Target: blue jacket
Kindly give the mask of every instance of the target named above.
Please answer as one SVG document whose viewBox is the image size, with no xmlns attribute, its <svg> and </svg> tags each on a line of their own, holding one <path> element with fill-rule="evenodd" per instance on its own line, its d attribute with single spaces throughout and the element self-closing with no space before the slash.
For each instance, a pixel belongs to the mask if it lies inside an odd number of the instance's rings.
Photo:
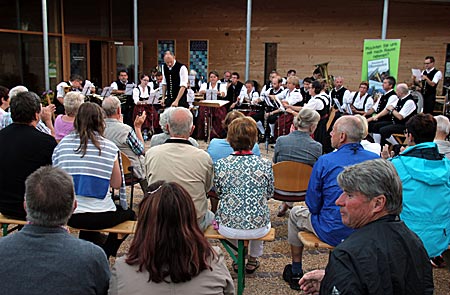
<svg viewBox="0 0 450 295">
<path fill-rule="evenodd" d="M 359 143 L 349 143 L 342 146 L 337 150 L 333 152 L 320 157 L 313 167 L 306 196 L 306 203 L 311 213 L 311 221 L 314 229 L 320 239 L 329 244 L 335 246 L 353 232 L 354 230 L 342 224 L 339 207 L 335 203 L 336 199 L 343 193 L 337 183 L 337 176 L 345 167 L 380 157 L 376 154 L 365 150 Z"/>
<path fill-rule="evenodd" d="M 431 142 L 426 142 L 408 148 L 400 155 L 392 159 L 392 162 L 396 168 L 403 185 L 403 209 L 400 216 L 407 226 L 421 238 L 430 257 L 438 256 L 447 248 L 450 242 L 450 160 L 439 154 L 436 143 Z"/>
</svg>

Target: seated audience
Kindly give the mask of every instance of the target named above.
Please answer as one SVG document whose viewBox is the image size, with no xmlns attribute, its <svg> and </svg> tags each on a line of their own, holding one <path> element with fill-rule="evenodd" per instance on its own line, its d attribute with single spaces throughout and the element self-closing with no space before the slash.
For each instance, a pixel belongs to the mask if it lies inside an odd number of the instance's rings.
<svg viewBox="0 0 450 295">
<path fill-rule="evenodd" d="M 117 259 L 113 267 L 110 285 L 109 294 L 113 295 L 128 294 L 146 294 L 153 295 L 176 294 L 197 295 L 234 294 L 234 288 L 233 281 L 225 264 L 224 257 L 219 247 L 212 247 L 204 236 L 196 221 L 196 210 L 191 198 L 186 190 L 181 186 L 173 182 L 158 181 L 149 186 L 148 196 L 144 197 L 139 206 L 138 225 L 127 255 Z"/>
<path fill-rule="evenodd" d="M 109 265 L 105 255 L 99 247 L 91 243 L 74 238 L 65 227 L 77 203 L 75 199 L 72 178 L 61 169 L 49 166 L 40 168 L 30 175 L 25 182 L 25 199 L 24 206 L 27 213 L 27 224 L 19 232 L 0 238 L 0 250 L 1 271 L 4 275 L 0 281 L 0 289 L 4 295 L 23 294 L 65 294 L 69 295 L 88 294 L 107 294 L 110 275 Z"/>
<path fill-rule="evenodd" d="M 120 100 L 114 96 L 109 96 L 104 99 L 102 103 L 102 107 L 105 112 L 107 117 L 105 120 L 106 125 L 105 127 L 104 134 L 105 138 L 113 142 L 129 159 L 134 168 L 134 176 L 138 178 L 142 189 L 145 192 L 147 188 L 147 183 L 145 177 L 145 169 L 144 162 L 145 148 L 141 130 L 142 125 L 146 117 L 145 111 L 140 115 L 136 116 L 134 123 L 134 131 L 130 126 L 125 124 L 121 121 L 122 117 Z M 124 171 L 126 174 L 128 171 Z"/>
<path fill-rule="evenodd" d="M 169 113 L 175 109 L 175 107 L 169 107 L 164 110 L 164 111 L 160 116 L 159 124 L 163 132 L 159 134 L 154 134 L 151 138 L 150 142 L 150 146 L 151 148 L 165 143 L 171 136 L 170 136 L 168 128 L 167 128 Z M 188 139 L 191 144 L 195 147 L 199 147 L 198 143 L 194 138 L 190 137 Z"/>
<path fill-rule="evenodd" d="M 0 86 L 0 130 L 7 126 L 10 119 L 10 114 L 7 110 L 9 109 L 10 103 L 10 99 L 8 93 L 9 93 L 9 89 L 3 86 Z"/>
<path fill-rule="evenodd" d="M 40 98 L 34 92 L 21 92 L 14 97 L 11 101 L 11 117 L 14 122 L 0 131 L 0 212 L 7 216 L 20 219 L 25 219 L 26 214 L 23 207 L 23 200 L 25 189 L 25 179 L 38 168 L 52 163 L 52 153 L 57 143 L 53 137 L 47 134 L 38 131 L 36 128 L 41 110 Z"/>
<path fill-rule="evenodd" d="M 381 153 L 381 145 L 378 143 L 373 143 L 369 141 L 366 139 L 368 135 L 368 124 L 367 119 L 363 116 L 358 114 L 354 116 L 361 120 L 361 122 L 363 126 L 363 141 L 362 139 L 360 143 L 365 150 L 370 151 L 378 155 L 382 154 Z"/>
<path fill-rule="evenodd" d="M 432 269 L 428 261 L 427 254 L 421 241 L 405 224 L 399 217 L 402 207 L 402 184 L 392 164 L 382 159 L 377 159 L 345 168 L 343 172 L 339 174 L 337 181 L 343 192 L 335 202 L 339 207 L 343 224 L 357 230 L 331 252 L 326 269 L 313 271 L 305 274 L 299 282 L 302 290 L 307 294 L 354 294 L 433 294 L 434 289 Z"/>
<path fill-rule="evenodd" d="M 197 220 L 201 230 L 205 230 L 213 221 L 214 215 L 208 208 L 207 195 L 212 186 L 213 167 L 211 157 L 204 151 L 193 146 L 188 139 L 194 130 L 192 113 L 187 108 L 177 107 L 168 112 L 167 127 L 171 137 L 163 144 L 149 149 L 146 153 L 145 159 L 146 175 L 148 183 L 152 183 L 161 180 L 176 182 L 188 191 L 194 202 L 197 214 Z"/>
<path fill-rule="evenodd" d="M 229 239 L 255 239 L 265 236 L 271 229 L 270 213 L 267 203 L 267 199 L 273 196 L 273 174 L 271 162 L 253 154 L 251 150 L 257 141 L 258 133 L 255 121 L 249 117 L 234 119 L 228 127 L 227 140 L 235 152 L 225 158 L 218 160 L 214 165 L 214 185 L 220 201 L 216 216 L 216 221 L 219 226 L 218 232 Z M 263 253 L 263 241 L 257 240 L 251 240 L 249 244 L 249 255 L 246 267 L 246 273 L 254 273 L 260 264 L 258 259 Z M 237 271 L 237 265 L 233 263 L 233 269 Z M 237 244 L 237 240 L 232 241 Z"/>
<path fill-rule="evenodd" d="M 303 273 L 302 266 L 302 259 L 303 245 L 298 238 L 298 231 L 306 231 L 314 233 L 319 239 L 333 246 L 337 245 L 354 231 L 341 222 L 339 208 L 335 202 L 342 192 L 337 183 L 337 175 L 342 171 L 345 166 L 351 165 L 380 157 L 371 152 L 364 150 L 360 143 L 363 136 L 363 128 L 359 119 L 352 116 L 342 116 L 336 122 L 331 133 L 331 145 L 338 150 L 320 157 L 313 167 L 312 173 L 310 178 L 306 195 L 306 206 L 296 206 L 291 210 L 288 225 L 288 241 L 291 246 L 292 262 L 294 263 L 286 265 L 283 274 L 284 280 L 289 283 L 291 288 L 299 290 L 298 280 L 302 277 Z"/>
<path fill-rule="evenodd" d="M 60 114 L 56 117 L 54 126 L 55 132 L 55 139 L 59 141 L 60 140 L 74 129 L 73 123 L 79 107 L 83 103 L 85 98 L 84 95 L 79 92 L 68 92 L 64 98 L 64 103 L 65 115 Z"/>
<path fill-rule="evenodd" d="M 122 174 L 118 159 L 119 151 L 115 144 L 103 137 L 105 126 L 102 108 L 94 103 L 86 102 L 81 105 L 75 119 L 73 132 L 63 138 L 55 149 L 52 158 L 54 166 L 61 168 L 73 177 L 76 197 L 78 205 L 68 223 L 72 227 L 92 230 L 109 228 L 128 220 L 134 219 L 134 212 L 130 209 L 126 209 L 115 205 L 111 197 L 109 187 L 119 189 L 122 184 Z M 110 233 L 105 243 L 100 243 L 107 256 L 115 256 L 120 245 L 124 241 L 118 239 L 117 234 Z M 94 242 L 100 240 L 101 234 L 97 232 L 86 231 L 80 230 L 79 238 Z"/>
<path fill-rule="evenodd" d="M 216 163 L 218 160 L 226 157 L 233 153 L 233 149 L 226 138 L 221 139 L 215 138 L 211 140 L 211 141 L 207 149 L 208 154 L 211 156 L 213 163 Z M 230 111 L 226 116 L 223 122 L 223 128 L 226 134 L 228 131 L 228 127 L 234 119 L 245 117 L 241 112 L 237 111 Z M 259 147 L 256 142 L 252 149 L 253 154 L 260 156 L 260 151 Z"/>
<path fill-rule="evenodd" d="M 435 136 L 434 141 L 437 145 L 440 153 L 445 155 L 449 160 L 450 158 L 450 142 L 447 140 L 450 132 L 450 122 L 448 118 L 442 115 L 441 115 L 433 117 L 436 119 L 437 123 L 436 135 Z"/>
<path fill-rule="evenodd" d="M 440 254 L 447 249 L 450 242 L 450 201 L 450 161 L 441 154 L 433 140 L 436 129 L 436 121 L 431 114 L 419 114 L 410 118 L 406 124 L 406 133 L 408 148 L 391 160 L 394 165 L 402 182 L 403 188 L 403 210 L 400 216 L 407 226 L 421 238 L 433 265 L 437 267 L 446 266 Z"/>
<path fill-rule="evenodd" d="M 276 142 L 274 155 L 273 158 L 273 162 L 276 163 L 283 161 L 291 161 L 303 163 L 312 166 L 322 154 L 322 145 L 310 137 L 314 132 L 320 119 L 320 115 L 316 111 L 309 109 L 302 109 L 294 119 L 294 124 L 295 130 L 288 135 L 279 137 Z M 277 216 L 281 217 L 285 215 L 288 209 L 292 208 L 294 202 L 283 202 L 279 209 Z"/>
</svg>

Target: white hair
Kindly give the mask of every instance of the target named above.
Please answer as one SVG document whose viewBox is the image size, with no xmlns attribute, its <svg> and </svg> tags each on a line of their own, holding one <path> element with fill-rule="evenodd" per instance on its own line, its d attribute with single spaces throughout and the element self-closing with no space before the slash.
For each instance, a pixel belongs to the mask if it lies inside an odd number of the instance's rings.
<svg viewBox="0 0 450 295">
<path fill-rule="evenodd" d="M 15 97 L 18 93 L 27 92 L 28 92 L 28 88 L 24 87 L 26 86 L 19 85 L 17 86 L 16 86 L 11 89 L 10 90 L 8 95 L 11 99 Z"/>
</svg>

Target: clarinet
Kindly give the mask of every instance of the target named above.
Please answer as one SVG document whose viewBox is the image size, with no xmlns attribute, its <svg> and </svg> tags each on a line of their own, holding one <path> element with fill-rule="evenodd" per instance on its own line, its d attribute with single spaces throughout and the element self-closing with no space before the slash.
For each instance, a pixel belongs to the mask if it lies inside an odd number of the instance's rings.
<svg viewBox="0 0 450 295">
<path fill-rule="evenodd" d="M 205 138 L 205 142 L 207 142 L 208 138 L 208 124 L 207 120 L 208 120 L 207 116 L 208 116 L 207 112 L 207 108 L 205 105 L 204 110 L 204 130 Z"/>
</svg>

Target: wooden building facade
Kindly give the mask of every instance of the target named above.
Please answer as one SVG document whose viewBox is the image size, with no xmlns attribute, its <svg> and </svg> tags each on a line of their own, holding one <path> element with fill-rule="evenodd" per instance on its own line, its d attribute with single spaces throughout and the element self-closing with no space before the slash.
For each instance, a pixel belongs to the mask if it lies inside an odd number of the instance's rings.
<svg viewBox="0 0 450 295">
<path fill-rule="evenodd" d="M 329 62 L 328 71 L 335 76 L 343 76 L 347 87 L 355 90 L 360 80 L 364 39 L 380 39 L 383 13 L 383 0 L 347 1 L 283 1 L 253 0 L 252 5 L 250 63 L 249 78 L 263 83 L 268 71 L 275 68 L 284 76 L 289 69 L 295 69 L 300 78 L 311 75 L 315 64 Z M 158 65 L 161 50 L 173 47 L 178 60 L 195 69 L 202 68 L 204 72 L 215 70 L 222 72 L 226 70 L 239 72 L 244 81 L 246 40 L 247 0 L 218 1 L 186 0 L 168 0 L 164 1 L 138 1 L 138 16 L 140 55 L 139 72 L 149 73 L 151 68 Z M 49 40 L 52 88 L 61 80 L 67 80 L 73 71 L 77 70 L 102 88 L 116 78 L 116 70 L 123 67 L 130 70 L 134 68 L 132 53 L 133 37 L 133 0 L 72 1 L 48 0 Z M 423 68 L 424 56 L 431 55 L 436 58 L 436 67 L 450 80 L 450 1 L 389 0 L 387 39 L 401 39 L 401 46 L 398 81 L 405 81 L 411 78 L 411 68 Z M 0 1 L 1 11 L 11 11 L 0 20 L 1 49 L 0 85 L 13 86 L 19 84 L 29 85 L 35 91 L 43 91 L 42 19 L 39 1 Z"/>
</svg>

